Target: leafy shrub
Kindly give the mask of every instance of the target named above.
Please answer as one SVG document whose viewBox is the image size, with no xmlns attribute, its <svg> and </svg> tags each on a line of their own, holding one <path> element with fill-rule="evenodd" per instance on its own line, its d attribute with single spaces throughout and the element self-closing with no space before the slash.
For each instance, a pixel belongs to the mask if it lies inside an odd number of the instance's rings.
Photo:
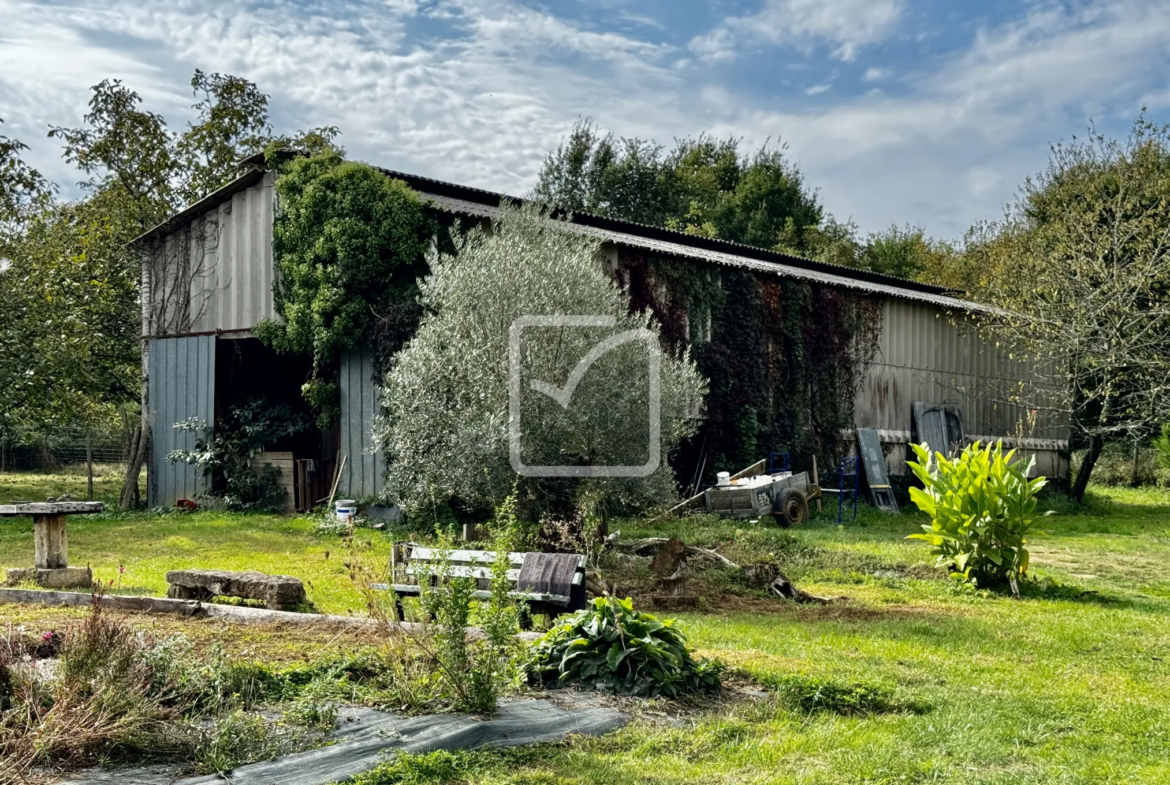
<svg viewBox="0 0 1170 785">
<path fill-rule="evenodd" d="M 685 692 L 719 689 L 723 665 L 715 661 L 693 659 L 687 649 L 685 635 L 669 620 L 661 621 L 651 615 L 635 611 L 630 599 L 599 597 L 587 608 L 563 619 L 534 644 L 530 673 L 544 683 L 560 685 L 578 683 L 616 694 L 676 697 Z"/>
<path fill-rule="evenodd" d="M 1158 436 L 1153 440 L 1152 445 L 1159 467 L 1166 472 L 1170 472 L 1170 424 L 1164 424 L 1161 428 Z M 1159 483 L 1164 485 L 1167 483 Z"/>
<path fill-rule="evenodd" d="M 924 533 L 911 534 L 908 538 L 924 540 L 932 545 L 939 566 L 949 569 L 952 577 L 986 587 L 1009 582 L 1014 595 L 1019 596 L 1017 579 L 1027 573 L 1029 553 L 1025 546 L 1036 516 L 1036 494 L 1047 482 L 1045 477 L 1027 479 L 1032 462 L 1025 465 L 1013 460 L 1015 450 L 1004 454 L 1002 442 L 984 447 L 977 442 L 967 447 L 955 460 L 938 453 L 932 457 L 925 447 L 911 444 L 919 461 L 907 463 L 925 488 L 911 488 L 911 497 L 915 504 L 932 519 L 930 524 L 923 525 Z"/>
<path fill-rule="evenodd" d="M 1110 443 L 1105 446 L 1093 467 L 1091 482 L 1095 485 L 1115 487 L 1134 487 L 1147 486 L 1170 487 L 1170 464 L 1165 461 L 1170 455 L 1159 450 L 1160 436 L 1151 447 L 1139 446 L 1135 454 L 1133 442 Z M 1087 450 L 1078 450 L 1070 455 L 1070 476 L 1075 477 L 1083 462 Z"/>
<path fill-rule="evenodd" d="M 774 690 L 785 704 L 794 710 L 803 712 L 826 711 L 844 715 L 861 715 L 894 711 L 901 708 L 894 700 L 892 690 L 880 684 L 837 680 L 829 677 L 800 675 L 791 675 L 783 677 L 759 679 L 767 686 Z"/>
<path fill-rule="evenodd" d="M 167 455 L 168 462 L 182 462 L 199 467 L 215 489 L 213 498 L 233 510 L 280 510 L 286 503 L 286 493 L 280 483 L 279 471 L 272 466 L 252 467 L 252 458 L 266 446 L 305 430 L 310 424 L 309 418 L 286 405 L 274 405 L 263 399 L 253 399 L 231 409 L 213 431 L 201 418 L 192 418 L 176 423 L 173 427 L 178 430 L 197 434 L 194 449 L 174 450 Z"/>
<path fill-rule="evenodd" d="M 420 603 L 425 622 L 425 632 L 413 638 L 438 664 L 441 678 L 453 697 L 455 709 L 472 712 L 494 712 L 500 693 L 518 674 L 513 655 L 516 644 L 514 636 L 519 628 L 519 606 L 510 596 L 511 584 L 507 574 L 511 564 L 506 539 L 497 538 L 496 557 L 491 568 L 491 594 L 487 602 L 477 603 L 474 609 L 477 622 L 484 632 L 484 640 L 477 642 L 469 641 L 465 632 L 472 619 L 474 594 L 477 585 L 474 579 L 455 576 L 448 555 L 452 546 L 451 540 L 445 535 L 440 538 L 435 559 L 430 567 L 419 575 Z"/>
</svg>

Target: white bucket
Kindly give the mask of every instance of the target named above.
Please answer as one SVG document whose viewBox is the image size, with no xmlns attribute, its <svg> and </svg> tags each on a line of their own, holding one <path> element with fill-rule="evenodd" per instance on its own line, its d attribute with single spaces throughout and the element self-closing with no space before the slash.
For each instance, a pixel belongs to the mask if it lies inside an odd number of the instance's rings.
<svg viewBox="0 0 1170 785">
<path fill-rule="evenodd" d="M 339 521 L 346 522 L 355 515 L 357 514 L 357 504 L 355 500 L 337 500 L 335 503 L 335 512 L 336 516 Z"/>
<path fill-rule="evenodd" d="M 730 485 L 730 476 L 729 472 L 717 472 L 717 486 L 722 487 Z"/>
</svg>

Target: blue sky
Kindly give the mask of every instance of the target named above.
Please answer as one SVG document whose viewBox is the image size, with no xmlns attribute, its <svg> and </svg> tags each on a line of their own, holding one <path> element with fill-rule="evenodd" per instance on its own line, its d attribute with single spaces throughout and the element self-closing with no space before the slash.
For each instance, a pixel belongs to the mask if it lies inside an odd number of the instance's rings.
<svg viewBox="0 0 1170 785">
<path fill-rule="evenodd" d="M 280 130 L 334 123 L 352 157 L 437 178 L 521 195 L 532 185 L 543 155 L 584 115 L 619 133 L 663 141 L 704 132 L 742 137 L 748 147 L 782 139 L 829 211 L 871 232 L 894 223 L 917 223 L 936 236 L 955 238 L 976 220 L 998 217 L 1024 178 L 1045 166 L 1049 143 L 1083 133 L 1091 119 L 1105 132 L 1123 135 L 1144 105 L 1154 120 L 1170 120 L 1170 5 L 1164 0 L 1119 0 L 946 2 L 942 0 L 409 0 L 310 2 L 286 0 L 96 0 L 83 4 L 0 0 L 0 132 L 30 143 L 32 160 L 68 191 L 76 176 L 61 164 L 47 124 L 76 125 L 84 113 L 88 87 L 105 77 L 124 78 L 175 126 L 190 118 L 188 81 L 194 68 L 245 75 L 271 94 L 274 125 Z"/>
</svg>

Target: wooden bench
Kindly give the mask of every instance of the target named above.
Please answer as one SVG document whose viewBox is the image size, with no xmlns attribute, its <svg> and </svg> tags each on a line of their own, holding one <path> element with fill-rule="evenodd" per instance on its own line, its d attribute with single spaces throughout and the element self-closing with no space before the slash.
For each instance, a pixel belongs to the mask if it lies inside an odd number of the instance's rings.
<svg viewBox="0 0 1170 785">
<path fill-rule="evenodd" d="M 553 616 L 586 608 L 585 572 L 586 556 L 575 555 L 577 562 L 569 593 L 562 594 L 534 591 L 518 585 L 527 552 L 512 552 L 508 554 L 511 564 L 506 574 L 513 587 L 508 596 L 526 603 L 529 613 L 540 613 Z M 373 588 L 395 592 L 400 618 L 402 613 L 400 598 L 404 596 L 418 596 L 421 591 L 418 580 L 439 571 L 439 551 L 435 548 L 409 543 L 394 543 L 390 564 L 391 584 L 374 584 Z M 476 581 L 477 587 L 473 594 L 477 599 L 487 599 L 491 597 L 490 584 L 496 552 L 459 549 L 447 552 L 448 574 L 454 577 L 470 578 Z"/>
</svg>

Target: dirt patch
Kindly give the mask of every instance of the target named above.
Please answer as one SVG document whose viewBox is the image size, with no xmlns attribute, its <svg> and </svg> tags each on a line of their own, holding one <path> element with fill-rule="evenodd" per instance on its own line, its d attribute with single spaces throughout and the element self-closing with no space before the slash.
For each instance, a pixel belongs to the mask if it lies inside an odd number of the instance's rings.
<svg viewBox="0 0 1170 785">
<path fill-rule="evenodd" d="M 707 598 L 694 613 L 701 615 L 719 615 L 741 613 L 781 616 L 797 621 L 806 622 L 826 621 L 871 622 L 911 618 L 950 617 L 965 614 L 964 608 L 951 606 L 929 606 L 906 604 L 891 604 L 875 605 L 858 603 L 847 600 L 824 605 L 810 605 L 798 604 L 791 601 L 763 597 L 721 596 L 717 601 Z"/>
<path fill-rule="evenodd" d="M 931 617 L 956 616 L 965 613 L 961 608 L 913 605 L 907 604 L 868 605 L 837 604 L 822 606 L 793 606 L 790 614 L 796 621 L 837 621 L 870 623 L 888 620 L 900 620 L 910 618 L 927 619 Z"/>
</svg>

